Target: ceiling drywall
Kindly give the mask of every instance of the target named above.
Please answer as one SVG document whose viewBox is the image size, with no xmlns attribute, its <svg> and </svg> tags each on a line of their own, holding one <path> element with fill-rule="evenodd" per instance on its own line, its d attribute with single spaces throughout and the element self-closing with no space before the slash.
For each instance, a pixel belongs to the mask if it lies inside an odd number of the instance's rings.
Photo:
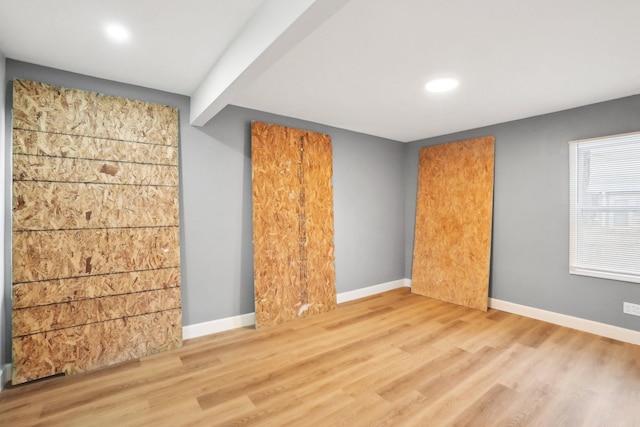
<svg viewBox="0 0 640 427">
<path fill-rule="evenodd" d="M 0 49 L 10 58 L 79 73 L 186 95 L 190 95 L 219 57 L 242 29 L 263 0 L 187 0 L 181 1 L 153 0 L 0 0 Z M 131 35 L 128 43 L 116 44 L 107 39 L 104 34 L 104 26 L 111 22 L 117 22 L 129 28 Z"/>
<path fill-rule="evenodd" d="M 393 0 L 55 0 L 0 0 L 0 50 L 9 58 L 113 80 L 192 96 L 192 122 L 202 125 L 228 103 L 379 136 L 403 142 L 536 115 L 640 93 L 640 26 L 640 2 L 633 0 Z M 113 19 L 130 28 L 131 36 L 128 44 L 113 44 L 104 38 L 102 26 Z M 431 79 L 444 76 L 456 77 L 461 83 L 452 93 L 431 94 L 424 91 L 424 84 Z"/>
</svg>

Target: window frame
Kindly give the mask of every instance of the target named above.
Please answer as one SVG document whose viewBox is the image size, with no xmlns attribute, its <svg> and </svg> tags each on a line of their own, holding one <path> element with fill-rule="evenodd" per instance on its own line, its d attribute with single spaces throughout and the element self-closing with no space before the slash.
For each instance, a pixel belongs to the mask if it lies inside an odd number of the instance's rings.
<svg viewBox="0 0 640 427">
<path fill-rule="evenodd" d="M 579 245 L 581 227 L 585 224 L 584 217 L 579 217 L 579 211 L 585 209 L 598 210 L 606 215 L 607 221 L 611 221 L 611 225 L 605 225 L 609 228 L 616 227 L 616 220 L 621 212 L 640 211 L 640 206 L 619 210 L 614 206 L 607 206 L 595 208 L 587 205 L 581 198 L 584 193 L 585 180 L 584 175 L 585 162 L 580 162 L 580 149 L 587 149 L 606 144 L 625 146 L 636 143 L 640 146 L 640 132 L 632 132 L 623 134 L 611 135 L 587 139 L 569 141 L 569 160 L 570 164 L 569 173 L 570 204 L 569 261 L 569 273 L 573 274 L 629 282 L 640 283 L 640 272 L 617 271 L 613 268 L 596 268 L 588 265 L 579 259 L 580 255 L 579 250 L 584 249 L 583 245 Z M 640 168 L 640 150 L 638 156 L 636 160 Z M 640 266 L 640 255 L 636 263 Z M 602 194 L 614 193 L 610 191 Z"/>
</svg>

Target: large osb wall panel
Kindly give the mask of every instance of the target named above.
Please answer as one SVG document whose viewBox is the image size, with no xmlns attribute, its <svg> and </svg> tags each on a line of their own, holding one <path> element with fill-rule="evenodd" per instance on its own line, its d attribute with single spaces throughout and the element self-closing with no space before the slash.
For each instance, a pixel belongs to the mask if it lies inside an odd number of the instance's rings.
<svg viewBox="0 0 640 427">
<path fill-rule="evenodd" d="M 16 80 L 13 86 L 13 287 L 13 383 L 18 383 L 62 373 L 74 373 L 180 346 L 182 341 L 181 329 L 178 182 L 178 116 L 175 108 L 26 81 Z"/>
<path fill-rule="evenodd" d="M 426 147 L 420 151 L 415 237 L 412 279 L 412 292 L 480 310 L 487 311 L 491 242 L 494 164 L 494 137 L 486 137 L 476 139 Z"/>
<path fill-rule="evenodd" d="M 252 125 L 252 172 L 254 251 L 254 275 L 256 306 L 256 327 L 270 326 L 334 309 L 336 305 L 333 228 L 332 155 L 331 141 L 328 136 L 307 131 L 257 122 Z"/>
</svg>

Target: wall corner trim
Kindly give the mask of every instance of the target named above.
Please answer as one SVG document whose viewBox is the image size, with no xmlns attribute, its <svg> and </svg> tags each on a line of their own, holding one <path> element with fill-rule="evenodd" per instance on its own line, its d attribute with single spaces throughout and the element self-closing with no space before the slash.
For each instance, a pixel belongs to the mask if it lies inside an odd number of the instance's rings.
<svg viewBox="0 0 640 427">
<path fill-rule="evenodd" d="M 190 325 L 183 326 L 183 339 L 190 339 L 242 327 L 249 327 L 255 325 L 255 313 L 249 313 L 241 315 Z M 337 304 L 403 287 L 410 287 L 410 280 L 406 279 L 397 280 L 337 294 Z"/>
<path fill-rule="evenodd" d="M 495 309 L 543 321 L 557 325 L 566 327 L 633 344 L 640 345 L 640 331 L 637 331 L 616 326 L 567 315 L 518 304 L 493 298 L 489 298 L 489 307 Z"/>
</svg>

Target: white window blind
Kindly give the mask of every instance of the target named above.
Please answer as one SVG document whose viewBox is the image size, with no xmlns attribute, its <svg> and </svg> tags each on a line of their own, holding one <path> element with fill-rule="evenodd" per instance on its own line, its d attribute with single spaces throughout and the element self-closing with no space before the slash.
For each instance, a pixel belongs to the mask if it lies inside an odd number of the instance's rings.
<svg viewBox="0 0 640 427">
<path fill-rule="evenodd" d="M 570 273 L 640 283 L 640 133 L 634 133 L 570 142 Z"/>
</svg>

